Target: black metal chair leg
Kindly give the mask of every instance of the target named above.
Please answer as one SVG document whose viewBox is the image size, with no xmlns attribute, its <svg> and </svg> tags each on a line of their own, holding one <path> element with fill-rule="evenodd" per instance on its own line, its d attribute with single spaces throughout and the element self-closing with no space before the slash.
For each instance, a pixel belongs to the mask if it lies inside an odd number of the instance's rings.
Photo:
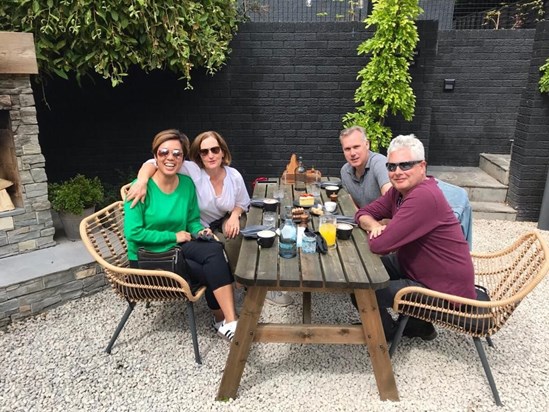
<svg viewBox="0 0 549 412">
<path fill-rule="evenodd" d="M 490 336 L 486 336 L 486 340 L 489 346 L 493 348 L 494 346 L 493 341 L 492 341 Z"/>
<path fill-rule="evenodd" d="M 197 364 L 202 364 L 200 356 L 198 342 L 196 324 L 194 310 L 193 302 L 187 300 L 187 310 L 189 322 L 189 326 L 191 331 L 193 343 L 194 352 L 195 356 L 195 360 Z"/>
<path fill-rule="evenodd" d="M 403 334 L 404 330 L 409 319 L 409 316 L 401 316 L 401 317 L 398 324 L 398 328 L 393 338 L 392 344 L 391 344 L 389 352 L 389 356 L 392 357 L 393 353 L 395 352 L 397 347 L 399 344 Z"/>
<path fill-rule="evenodd" d="M 495 401 L 498 406 L 502 406 L 502 403 L 500 399 L 499 394 L 497 390 L 496 385 L 491 372 L 486 355 L 481 342 L 480 338 L 474 337 L 473 339 L 478 353 L 480 357 L 485 373 L 492 391 Z"/>
<path fill-rule="evenodd" d="M 135 306 L 135 302 L 128 302 L 128 306 L 125 312 L 114 333 L 106 349 L 106 351 L 109 355 L 111 352 L 112 346 L 113 346 L 120 333 L 129 317 L 133 310 Z"/>
</svg>

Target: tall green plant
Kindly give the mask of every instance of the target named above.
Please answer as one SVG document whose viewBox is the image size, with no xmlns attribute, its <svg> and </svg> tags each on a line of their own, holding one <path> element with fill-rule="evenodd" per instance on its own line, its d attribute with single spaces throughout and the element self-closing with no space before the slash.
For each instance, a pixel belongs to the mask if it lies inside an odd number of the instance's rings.
<svg viewBox="0 0 549 412">
<path fill-rule="evenodd" d="M 236 0 L 14 0 L 0 0 L 0 30 L 30 32 L 34 33 L 37 58 L 41 72 L 67 78 L 70 72 L 75 72 L 77 79 L 94 71 L 112 82 L 113 87 L 121 83 L 133 64 L 147 71 L 155 69 L 168 69 L 181 75 L 190 87 L 191 69 L 196 66 L 205 67 L 212 75 L 224 64 L 230 51 L 229 44 L 237 27 L 237 17 Z"/>
<path fill-rule="evenodd" d="M 374 8 L 371 16 L 366 19 L 366 27 L 375 26 L 376 31 L 373 37 L 360 44 L 358 48 L 358 54 L 371 55 L 370 60 L 366 66 L 358 72 L 358 78 L 363 80 L 355 93 L 355 101 L 358 105 L 355 112 L 348 113 L 343 117 L 344 126 L 359 125 L 366 129 L 373 150 L 377 150 L 381 147 L 387 147 L 391 139 L 391 129 L 383 124 L 389 113 L 395 115 L 399 112 L 408 122 L 413 118 L 415 107 L 415 96 L 412 89 L 409 68 L 418 40 L 418 33 L 415 21 L 421 10 L 418 5 L 418 0 L 373 0 Z"/>
<path fill-rule="evenodd" d="M 540 67 L 540 71 L 542 72 L 542 75 L 539 81 L 539 90 L 543 93 L 549 93 L 549 58 L 548 58 L 543 66 Z"/>
</svg>

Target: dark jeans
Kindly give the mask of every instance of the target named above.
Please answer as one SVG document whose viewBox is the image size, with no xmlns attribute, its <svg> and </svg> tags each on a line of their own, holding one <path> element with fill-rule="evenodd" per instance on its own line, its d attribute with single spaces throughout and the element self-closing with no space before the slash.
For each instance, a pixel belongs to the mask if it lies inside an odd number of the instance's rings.
<svg viewBox="0 0 549 412">
<path fill-rule="evenodd" d="M 180 244 L 187 264 L 187 268 L 192 284 L 205 285 L 207 288 L 205 293 L 205 297 L 209 308 L 213 310 L 221 309 L 213 293 L 217 289 L 224 286 L 232 284 L 234 280 L 223 252 L 223 246 L 220 242 L 197 241 L 184 242 Z M 130 267 L 137 268 L 137 261 L 130 261 Z"/>
<path fill-rule="evenodd" d="M 391 335 L 391 331 L 395 328 L 395 323 L 386 309 L 393 307 L 394 298 L 398 291 L 407 286 L 416 286 L 425 287 L 420 283 L 408 278 L 403 274 L 397 261 L 396 254 L 392 253 L 381 257 L 382 262 L 389 275 L 390 280 L 388 286 L 384 288 L 375 290 L 377 301 L 384 330 L 387 337 Z M 351 293 L 351 299 L 354 306 L 358 309 L 355 296 Z"/>
</svg>

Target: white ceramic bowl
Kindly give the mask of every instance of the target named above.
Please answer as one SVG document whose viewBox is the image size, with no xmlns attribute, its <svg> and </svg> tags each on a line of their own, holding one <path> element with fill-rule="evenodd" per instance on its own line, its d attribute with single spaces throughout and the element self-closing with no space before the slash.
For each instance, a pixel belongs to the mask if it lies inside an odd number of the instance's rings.
<svg viewBox="0 0 549 412">
<path fill-rule="evenodd" d="M 338 203 L 329 201 L 324 203 L 324 208 L 325 208 L 327 212 L 333 213 L 336 210 L 337 204 Z"/>
</svg>

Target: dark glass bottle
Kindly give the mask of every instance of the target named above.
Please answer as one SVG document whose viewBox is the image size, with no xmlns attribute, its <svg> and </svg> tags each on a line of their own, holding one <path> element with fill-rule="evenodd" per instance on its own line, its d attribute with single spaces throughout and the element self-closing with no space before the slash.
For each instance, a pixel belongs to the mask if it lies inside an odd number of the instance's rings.
<svg viewBox="0 0 549 412">
<path fill-rule="evenodd" d="M 298 161 L 298 165 L 296 168 L 294 173 L 295 179 L 294 189 L 297 191 L 306 191 L 306 182 L 307 184 L 306 170 L 303 164 L 302 157 L 300 156 Z"/>
</svg>

